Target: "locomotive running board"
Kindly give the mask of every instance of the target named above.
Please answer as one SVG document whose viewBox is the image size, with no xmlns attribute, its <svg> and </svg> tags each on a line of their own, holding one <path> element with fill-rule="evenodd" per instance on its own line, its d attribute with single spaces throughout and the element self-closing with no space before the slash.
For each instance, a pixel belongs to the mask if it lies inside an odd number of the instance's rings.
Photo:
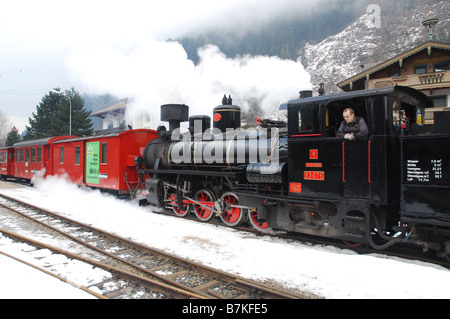
<svg viewBox="0 0 450 319">
<path fill-rule="evenodd" d="M 159 170 L 151 169 L 148 169 L 144 170 L 139 170 L 140 172 L 144 172 L 154 174 L 169 174 L 176 175 L 181 174 L 185 175 L 210 176 L 223 176 L 221 177 L 236 176 L 242 173 L 240 172 L 223 172 L 207 171 L 185 170 L 171 170 L 157 169 Z"/>
</svg>

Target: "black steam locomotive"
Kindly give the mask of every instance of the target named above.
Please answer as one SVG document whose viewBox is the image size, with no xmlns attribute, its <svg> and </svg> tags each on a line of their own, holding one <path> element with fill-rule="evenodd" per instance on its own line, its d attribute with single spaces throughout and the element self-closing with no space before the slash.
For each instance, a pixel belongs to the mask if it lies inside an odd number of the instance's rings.
<svg viewBox="0 0 450 319">
<path fill-rule="evenodd" d="M 204 222 L 218 215 L 228 227 L 247 221 L 260 230 L 273 229 L 339 239 L 356 244 L 367 244 L 377 249 L 384 249 L 396 243 L 408 243 L 435 250 L 443 257 L 450 257 L 450 164 L 450 112 L 434 112 L 434 125 L 423 125 L 421 116 L 426 108 L 431 106 L 431 100 L 424 94 L 411 88 L 397 86 L 385 88 L 314 97 L 309 94 L 279 107 L 287 110 L 287 122 L 263 120 L 257 129 L 242 129 L 240 121 L 240 109 L 225 98 L 213 111 L 213 128 L 209 116 L 189 116 L 188 106 L 175 104 L 161 105 L 161 121 L 169 121 L 169 130 L 158 128 L 159 138 L 153 140 L 146 146 L 143 157 L 138 160 L 141 175 L 146 176 L 147 200 L 151 205 L 171 208 L 177 216 L 185 216 L 191 212 Z M 350 107 L 355 111 L 355 116 L 365 119 L 369 132 L 368 137 L 348 140 L 337 136 L 344 110 Z M 189 120 L 189 132 L 180 133 L 180 123 Z"/>
</svg>

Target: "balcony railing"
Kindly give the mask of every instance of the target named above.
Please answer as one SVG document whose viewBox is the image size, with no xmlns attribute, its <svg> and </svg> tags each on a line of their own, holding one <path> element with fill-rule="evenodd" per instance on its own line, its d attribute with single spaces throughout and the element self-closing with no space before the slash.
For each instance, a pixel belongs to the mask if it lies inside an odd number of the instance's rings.
<svg viewBox="0 0 450 319">
<path fill-rule="evenodd" d="M 418 75 L 419 80 L 421 85 L 425 84 L 442 83 L 443 81 L 444 76 L 444 72 L 437 72 L 439 73 L 434 73 Z"/>
<path fill-rule="evenodd" d="M 392 86 L 398 85 L 414 87 L 418 89 L 439 88 L 446 87 L 450 87 L 450 71 L 442 71 L 444 72 L 439 72 L 420 74 L 416 74 L 400 76 L 396 77 L 388 78 L 375 79 L 369 80 L 369 88 L 376 88 Z"/>
</svg>

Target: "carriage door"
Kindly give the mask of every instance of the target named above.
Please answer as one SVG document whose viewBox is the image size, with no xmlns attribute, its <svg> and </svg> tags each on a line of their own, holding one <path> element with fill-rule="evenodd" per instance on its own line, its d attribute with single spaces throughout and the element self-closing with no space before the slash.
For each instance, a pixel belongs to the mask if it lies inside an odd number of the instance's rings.
<svg viewBox="0 0 450 319">
<path fill-rule="evenodd" d="M 355 141 L 342 141 L 342 167 L 343 165 L 342 174 L 342 179 L 344 187 L 344 196 L 354 198 L 369 198 L 370 170 L 369 161 L 371 142 L 366 137 L 366 139 Z"/>
<path fill-rule="evenodd" d="M 370 173 L 370 154 L 371 144 L 370 137 L 351 141 L 342 138 L 336 137 L 337 132 L 343 120 L 343 111 L 349 107 L 355 111 L 355 115 L 364 119 L 370 130 L 369 119 L 370 115 L 366 109 L 366 101 L 362 98 L 352 98 L 354 99 L 332 101 L 326 106 L 324 124 L 326 134 L 328 142 L 333 145 L 336 150 L 333 155 L 336 157 L 337 164 L 340 168 L 339 177 L 340 184 L 343 190 L 343 196 L 351 198 L 369 198 Z"/>
</svg>

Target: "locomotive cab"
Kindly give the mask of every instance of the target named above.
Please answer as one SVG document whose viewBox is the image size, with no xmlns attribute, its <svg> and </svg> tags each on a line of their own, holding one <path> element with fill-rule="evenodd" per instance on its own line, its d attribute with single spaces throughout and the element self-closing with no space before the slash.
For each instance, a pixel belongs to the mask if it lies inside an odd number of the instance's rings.
<svg viewBox="0 0 450 319">
<path fill-rule="evenodd" d="M 367 242 L 371 231 L 371 214 L 375 214 L 377 221 L 382 229 L 393 226 L 398 217 L 400 202 L 400 150 L 399 137 L 407 131 L 398 126 L 402 109 L 412 117 L 417 111 L 422 112 L 428 100 L 423 94 L 409 88 L 399 87 L 391 87 L 382 89 L 359 91 L 290 101 L 287 105 L 288 115 L 288 171 L 286 208 L 282 210 L 264 206 L 266 219 L 273 228 L 289 230 L 316 235 L 339 238 L 355 242 Z M 363 118 L 369 131 L 367 136 L 349 140 L 336 136 L 343 119 L 343 111 L 347 108 L 352 108 L 357 119 Z M 415 120 L 411 119 L 411 124 L 415 125 Z"/>
</svg>

